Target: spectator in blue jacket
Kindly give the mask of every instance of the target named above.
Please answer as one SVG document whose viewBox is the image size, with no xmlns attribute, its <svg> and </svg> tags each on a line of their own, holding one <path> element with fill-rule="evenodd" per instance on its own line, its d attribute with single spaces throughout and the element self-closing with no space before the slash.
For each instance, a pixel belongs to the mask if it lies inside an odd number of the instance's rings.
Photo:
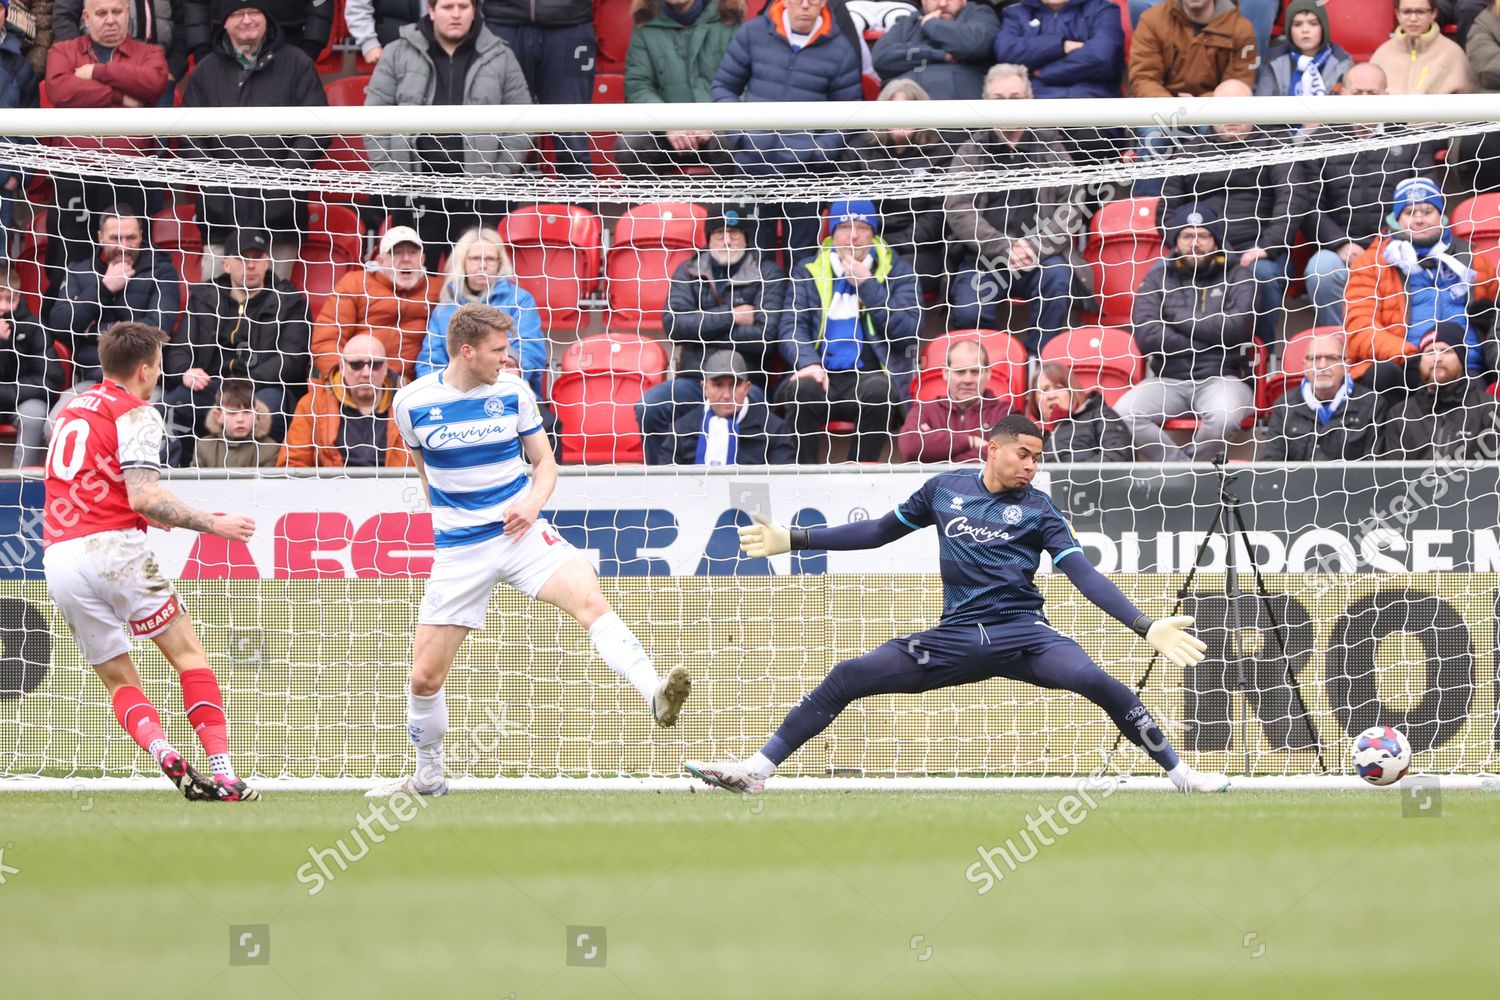
<svg viewBox="0 0 1500 1000">
<path fill-rule="evenodd" d="M 791 273 L 789 307 L 782 315 L 779 347 L 793 372 L 777 390 L 776 401 L 787 406 L 796 433 L 799 464 L 818 463 L 824 430 L 830 421 L 853 421 L 857 434 L 849 455 L 853 461 L 877 461 L 889 442 L 893 418 L 907 396 L 915 363 L 920 315 L 916 276 L 911 266 L 878 236 L 880 219 L 872 202 L 865 200 L 834 201 L 829 212 L 830 236 L 813 255 L 800 262 Z"/>
<path fill-rule="evenodd" d="M 994 37 L 993 54 L 995 62 L 1025 65 L 1030 70 L 1033 95 L 1039 99 L 1120 97 L 1124 66 L 1124 35 L 1118 5 L 1111 0 L 1020 0 L 1003 10 L 1000 32 Z"/>
<path fill-rule="evenodd" d="M 130 208 L 113 206 L 101 214 L 97 236 L 97 252 L 92 256 L 69 263 L 63 288 L 47 313 L 48 324 L 54 335 L 67 341 L 74 364 L 74 392 L 83 392 L 102 379 L 98 353 L 99 333 L 116 322 L 133 321 L 160 328 L 170 334 L 177 328 L 182 312 L 182 280 L 169 256 L 145 247 L 143 219 Z"/>
<path fill-rule="evenodd" d="M 511 262 L 498 233 L 493 228 L 470 229 L 458 239 L 448 255 L 448 273 L 437 304 L 433 307 L 428 324 L 428 331 L 415 364 L 415 376 L 420 377 L 447 366 L 449 359 L 447 344 L 448 326 L 459 307 L 469 303 L 487 304 L 504 312 L 513 320 L 510 347 L 523 375 L 539 399 L 544 399 L 550 358 L 548 343 L 533 296 L 516 283 Z"/>
<path fill-rule="evenodd" d="M 933 100 L 959 99 L 974 100 L 981 96 L 985 71 L 991 63 L 990 51 L 999 29 L 999 21 L 993 9 L 982 0 L 922 0 L 920 17 L 914 14 L 898 19 L 876 43 L 872 51 L 874 69 L 884 81 L 902 78 L 916 81 Z"/>
<path fill-rule="evenodd" d="M 715 102 L 814 102 L 862 100 L 861 55 L 842 30 L 825 0 L 774 0 L 763 13 L 742 25 L 733 37 L 710 91 Z M 804 131 L 787 132 L 756 131 L 725 135 L 724 140 L 742 170 L 753 175 L 832 170 L 845 146 L 844 134 L 836 130 Z M 816 204 L 794 203 L 779 206 L 786 223 L 791 260 L 816 248 L 820 222 Z M 768 252 L 782 248 L 763 215 L 756 233 L 758 244 Z"/>
</svg>

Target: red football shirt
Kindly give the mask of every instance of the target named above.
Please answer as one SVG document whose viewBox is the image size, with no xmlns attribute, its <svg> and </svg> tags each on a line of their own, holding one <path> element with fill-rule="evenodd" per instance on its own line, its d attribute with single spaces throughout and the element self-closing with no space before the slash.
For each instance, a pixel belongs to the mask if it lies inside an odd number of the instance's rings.
<svg viewBox="0 0 1500 1000">
<path fill-rule="evenodd" d="M 165 425 L 156 409 L 115 382 L 106 381 L 75 397 L 58 415 L 46 461 L 45 502 L 42 531 L 43 545 L 100 532 L 131 528 L 146 531 L 147 521 L 130 508 L 123 470 L 133 468 L 161 469 L 160 451 L 165 438 Z"/>
</svg>

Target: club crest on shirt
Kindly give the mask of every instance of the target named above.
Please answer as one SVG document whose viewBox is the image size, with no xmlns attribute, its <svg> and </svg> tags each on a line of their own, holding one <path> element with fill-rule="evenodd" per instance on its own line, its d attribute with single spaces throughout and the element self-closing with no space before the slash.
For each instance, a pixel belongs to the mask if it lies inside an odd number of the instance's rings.
<svg viewBox="0 0 1500 1000">
<path fill-rule="evenodd" d="M 1018 505 L 1012 504 L 1006 506 L 1002 512 L 1002 520 L 1008 525 L 1016 525 L 1020 523 L 1023 517 L 1023 511 Z"/>
<path fill-rule="evenodd" d="M 487 416 L 494 417 L 499 417 L 504 415 L 506 409 L 504 399 L 496 396 L 491 396 L 486 399 L 484 405 L 484 411 Z"/>
</svg>

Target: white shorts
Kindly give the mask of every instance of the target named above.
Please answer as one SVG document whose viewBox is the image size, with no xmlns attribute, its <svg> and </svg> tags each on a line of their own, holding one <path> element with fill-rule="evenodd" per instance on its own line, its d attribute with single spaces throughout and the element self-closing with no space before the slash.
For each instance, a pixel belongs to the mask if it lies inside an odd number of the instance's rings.
<svg viewBox="0 0 1500 1000">
<path fill-rule="evenodd" d="M 142 532 L 132 528 L 90 534 L 48 545 L 43 556 L 45 576 L 50 596 L 68 623 L 87 662 L 96 666 L 132 649 L 133 639 L 148 639 L 160 634 L 185 613 L 171 583 L 163 576 Z"/>
<path fill-rule="evenodd" d="M 490 596 L 497 584 L 504 582 L 531 598 L 535 597 L 554 573 L 580 553 L 542 518 L 538 518 L 529 531 L 516 543 L 506 536 L 465 546 L 436 549 L 432 571 L 418 617 L 418 625 L 456 625 L 479 631 L 484 627 Z"/>
</svg>

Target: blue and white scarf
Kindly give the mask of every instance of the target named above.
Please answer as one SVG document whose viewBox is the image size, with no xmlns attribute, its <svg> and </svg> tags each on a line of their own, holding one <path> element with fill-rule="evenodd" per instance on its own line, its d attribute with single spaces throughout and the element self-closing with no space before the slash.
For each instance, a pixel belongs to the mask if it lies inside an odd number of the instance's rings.
<svg viewBox="0 0 1500 1000">
<path fill-rule="evenodd" d="M 1327 425 L 1345 404 L 1354 387 L 1353 378 L 1347 375 L 1333 399 L 1326 402 L 1315 397 L 1311 379 L 1304 379 L 1301 389 L 1304 402 L 1315 414 L 1320 425 Z"/>
<path fill-rule="evenodd" d="M 748 401 L 737 410 L 733 419 L 719 417 L 715 415 L 711 406 L 705 405 L 696 448 L 695 465 L 722 466 L 735 465 L 737 461 L 738 425 L 748 411 Z"/>
<path fill-rule="evenodd" d="M 856 286 L 845 277 L 841 258 L 836 251 L 829 250 L 832 271 L 835 277 L 824 322 L 823 367 L 830 371 L 858 370 L 862 367 L 861 356 L 860 303 Z M 867 253 L 864 264 L 873 270 L 874 264 L 873 255 Z"/>
<path fill-rule="evenodd" d="M 1314 56 L 1307 56 L 1294 51 L 1289 56 L 1293 62 L 1292 96 L 1326 96 L 1328 92 L 1326 84 L 1321 72 L 1328 62 L 1332 54 L 1331 45 L 1326 45 Z"/>
</svg>

